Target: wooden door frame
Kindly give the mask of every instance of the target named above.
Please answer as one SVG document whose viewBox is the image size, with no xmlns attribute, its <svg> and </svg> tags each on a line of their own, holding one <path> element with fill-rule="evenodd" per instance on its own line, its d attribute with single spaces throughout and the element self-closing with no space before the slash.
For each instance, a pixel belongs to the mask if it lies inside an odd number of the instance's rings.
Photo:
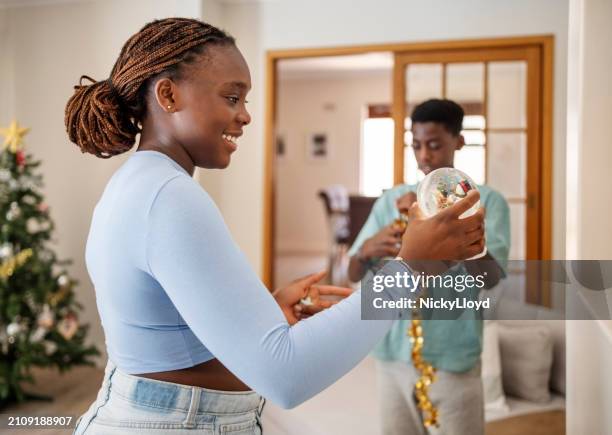
<svg viewBox="0 0 612 435">
<path fill-rule="evenodd" d="M 274 146 L 276 115 L 278 103 L 277 98 L 277 64 L 279 60 L 303 58 L 362 54 L 376 52 L 390 52 L 394 54 L 401 52 L 424 52 L 438 50 L 470 49 L 482 50 L 506 47 L 538 46 L 541 59 L 542 88 L 540 98 L 542 122 L 538 129 L 541 136 L 542 149 L 541 154 L 542 171 L 541 190 L 542 211 L 540 225 L 541 231 L 542 259 L 550 259 L 552 246 L 552 161 L 553 57 L 554 35 L 537 35 L 520 37 L 458 40 L 410 43 L 397 43 L 336 47 L 278 50 L 266 51 L 264 150 L 262 257 L 261 279 L 270 289 L 272 285 L 274 273 L 274 227 L 275 207 L 274 198 L 275 190 L 274 167 L 275 151 Z M 398 158 L 396 149 L 394 158 Z"/>
</svg>

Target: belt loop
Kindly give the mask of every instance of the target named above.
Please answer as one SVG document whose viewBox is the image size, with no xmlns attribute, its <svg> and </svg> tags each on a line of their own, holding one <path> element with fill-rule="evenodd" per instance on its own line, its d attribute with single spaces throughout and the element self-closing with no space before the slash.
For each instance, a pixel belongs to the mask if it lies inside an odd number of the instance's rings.
<svg viewBox="0 0 612 435">
<path fill-rule="evenodd" d="M 199 409 L 200 399 L 202 390 L 198 387 L 191 387 L 191 397 L 190 404 L 187 416 L 182 425 L 187 428 L 191 428 L 195 427 L 195 420 L 197 413 Z"/>
<path fill-rule="evenodd" d="M 99 401 L 98 405 L 101 406 L 109 400 L 111 387 L 111 380 L 117 368 L 115 364 L 109 359 L 107 365 L 105 369 L 105 374 L 102 385 L 101 389 L 104 393 L 104 397 L 100 396 L 98 399 Z"/>
<path fill-rule="evenodd" d="M 258 407 L 258 411 L 257 411 L 260 416 L 261 416 L 262 413 L 266 402 L 266 399 L 263 397 L 260 398 L 260 403 Z"/>
<path fill-rule="evenodd" d="M 256 415 L 256 423 L 259 429 L 261 435 L 262 433 L 263 435 L 262 415 L 266 400 L 263 396 L 262 398 L 261 396 L 260 401 Z"/>
</svg>

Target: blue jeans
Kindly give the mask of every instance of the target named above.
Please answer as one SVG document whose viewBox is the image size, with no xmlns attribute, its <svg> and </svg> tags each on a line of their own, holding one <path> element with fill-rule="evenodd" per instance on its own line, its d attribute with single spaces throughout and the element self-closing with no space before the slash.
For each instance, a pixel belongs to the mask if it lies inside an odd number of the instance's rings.
<svg viewBox="0 0 612 435">
<path fill-rule="evenodd" d="M 185 434 L 207 434 L 262 435 L 261 414 L 265 400 L 255 392 L 226 392 L 153 380 L 127 374 L 121 371 L 109 360 L 105 372 L 103 383 L 96 400 L 77 422 L 73 435 L 164 434 L 180 435 Z"/>
</svg>

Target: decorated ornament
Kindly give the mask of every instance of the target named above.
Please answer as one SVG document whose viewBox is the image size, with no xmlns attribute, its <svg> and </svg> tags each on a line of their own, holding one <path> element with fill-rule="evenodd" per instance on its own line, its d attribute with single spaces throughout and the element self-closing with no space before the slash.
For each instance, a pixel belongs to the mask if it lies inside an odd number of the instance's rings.
<svg viewBox="0 0 612 435">
<path fill-rule="evenodd" d="M 25 167 L 26 159 L 25 153 L 21 150 L 20 150 L 16 152 L 16 162 L 18 167 L 22 169 Z"/>
<path fill-rule="evenodd" d="M 25 135 L 29 132 L 30 128 L 24 128 L 20 127 L 16 121 L 12 121 L 11 125 L 7 128 L 0 128 L 0 135 L 4 136 L 5 139 L 3 145 L 2 144 L 4 150 L 8 149 L 10 152 L 15 153 L 20 150 L 23 146 L 23 139 Z"/>
<path fill-rule="evenodd" d="M 18 267 L 22 266 L 33 254 L 32 250 L 28 248 L 5 260 L 0 263 L 0 279 L 6 279 L 10 277 Z"/>
<path fill-rule="evenodd" d="M 300 302 L 302 305 L 306 306 L 310 306 L 314 305 L 314 303 L 311 298 L 310 296 L 306 296 L 306 297 L 301 299 Z"/>
<path fill-rule="evenodd" d="M 49 356 L 56 352 L 57 348 L 57 344 L 54 342 L 48 340 L 44 340 L 43 343 L 45 351 L 45 354 Z"/>
<path fill-rule="evenodd" d="M 13 254 L 13 248 L 11 244 L 9 243 L 5 243 L 1 245 L 0 246 L 0 260 L 2 260 L 11 257 Z"/>
<path fill-rule="evenodd" d="M 38 211 L 42 213 L 46 213 L 47 212 L 49 207 L 48 206 L 46 203 L 40 203 L 37 208 Z"/>
<path fill-rule="evenodd" d="M 70 281 L 67 275 L 63 274 L 59 276 L 57 281 L 59 286 L 62 287 L 63 287 L 67 286 L 70 282 Z"/>
<path fill-rule="evenodd" d="M 26 229 L 29 234 L 33 234 L 37 233 L 40 229 L 40 227 L 39 223 L 37 219 L 32 217 L 33 218 L 29 218 L 26 222 Z"/>
<path fill-rule="evenodd" d="M 468 175 L 457 169 L 453 168 L 441 168 L 429 173 L 419 184 L 417 191 L 417 199 L 419 206 L 425 217 L 430 217 L 436 214 L 443 209 L 448 207 L 460 200 L 464 198 L 469 190 L 476 189 L 476 185 Z M 470 216 L 477 212 L 480 206 L 479 202 L 460 216 L 463 218 Z"/>
<path fill-rule="evenodd" d="M 13 337 L 20 333 L 22 331 L 22 327 L 19 323 L 13 322 L 8 325 L 6 329 L 6 333 L 7 333 L 9 337 Z"/>
<path fill-rule="evenodd" d="M 12 178 L 11 173 L 9 170 L 5 169 L 0 169 L 0 182 L 6 182 L 10 180 Z"/>
<path fill-rule="evenodd" d="M 13 201 L 10 205 L 9 210 L 6 215 L 6 219 L 9 221 L 13 221 L 13 220 L 18 218 L 21 214 L 21 210 L 17 202 Z"/>
<path fill-rule="evenodd" d="M 23 196 L 21 200 L 24 204 L 31 205 L 33 205 L 37 203 L 36 199 L 33 195 L 27 194 Z"/>
<path fill-rule="evenodd" d="M 54 323 L 54 315 L 51 310 L 49 305 L 45 304 L 43 307 L 43 310 L 39 315 L 37 319 L 37 325 L 42 328 L 51 329 Z"/>
<path fill-rule="evenodd" d="M 41 232 L 45 232 L 50 230 L 51 226 L 51 224 L 49 220 L 43 220 L 41 223 L 39 220 L 39 226 L 38 231 Z"/>
<path fill-rule="evenodd" d="M 58 331 L 66 340 L 70 340 L 78 330 L 79 324 L 76 315 L 73 313 L 69 313 L 58 323 L 57 327 Z"/>
<path fill-rule="evenodd" d="M 30 338 L 30 342 L 35 343 L 37 343 L 43 340 L 48 331 L 48 330 L 42 327 L 38 327 L 31 335 Z"/>
<path fill-rule="evenodd" d="M 442 210 L 451 206 L 466 197 L 468 192 L 477 188 L 473 180 L 466 174 L 458 169 L 445 167 L 430 172 L 419 184 L 417 190 L 417 199 L 419 207 L 425 218 L 433 216 Z M 462 214 L 459 218 L 466 218 L 476 213 L 480 207 L 479 201 Z M 482 258 L 487 252 L 486 245 L 482 252 L 468 259 Z"/>
<path fill-rule="evenodd" d="M 60 287 L 59 291 L 48 296 L 48 301 L 51 306 L 54 307 L 60 302 L 68 295 L 70 291 L 69 287 L 65 286 L 64 287 Z"/>
<path fill-rule="evenodd" d="M 30 290 L 26 290 L 23 299 L 28 307 L 33 313 L 37 310 L 38 304 L 37 305 L 33 292 Z"/>
</svg>

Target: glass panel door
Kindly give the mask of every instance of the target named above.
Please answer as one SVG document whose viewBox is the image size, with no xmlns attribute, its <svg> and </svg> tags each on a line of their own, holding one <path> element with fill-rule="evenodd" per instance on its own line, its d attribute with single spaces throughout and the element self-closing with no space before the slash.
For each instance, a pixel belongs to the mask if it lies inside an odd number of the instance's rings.
<svg viewBox="0 0 612 435">
<path fill-rule="evenodd" d="M 416 183 L 425 176 L 419 171 L 411 148 L 412 140 L 410 114 L 416 105 L 430 98 L 449 98 L 461 105 L 465 113 L 462 133 L 467 144 L 455 154 L 455 167 L 467 173 L 479 184 L 486 184 L 500 192 L 509 203 L 511 219 L 511 260 L 541 259 L 540 215 L 540 141 L 539 128 L 541 116 L 537 94 L 540 86 L 539 59 L 536 47 L 511 49 L 434 51 L 397 54 L 395 67 L 394 118 L 396 125 L 396 156 L 402 156 L 401 161 L 395 161 L 395 183 Z M 532 295 L 527 287 L 525 297 L 532 302 L 540 302 L 539 290 L 535 288 Z M 524 270 L 510 271 L 521 284 L 525 282 Z"/>
</svg>

